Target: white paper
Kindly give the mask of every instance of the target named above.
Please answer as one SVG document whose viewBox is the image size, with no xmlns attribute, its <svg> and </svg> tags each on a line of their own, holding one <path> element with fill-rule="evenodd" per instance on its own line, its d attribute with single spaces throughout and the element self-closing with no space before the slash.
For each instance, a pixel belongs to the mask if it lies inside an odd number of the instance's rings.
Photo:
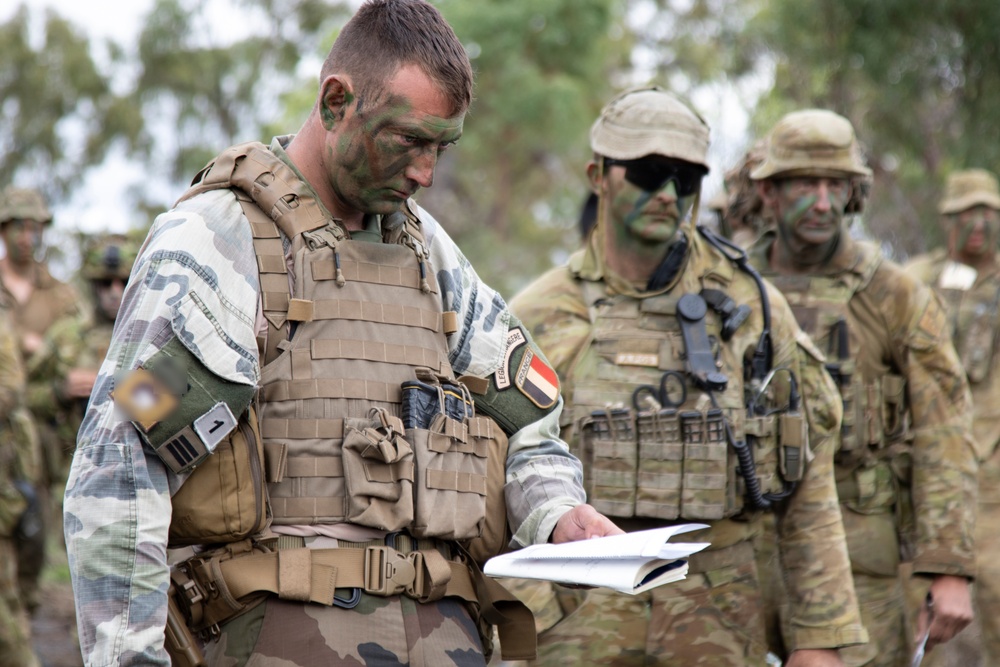
<svg viewBox="0 0 1000 667">
<path fill-rule="evenodd" d="M 539 579 L 565 583 L 605 587 L 631 594 L 684 578 L 688 569 L 686 561 L 663 573 L 645 585 L 640 584 L 648 572 L 679 560 L 708 547 L 710 543 L 670 543 L 666 541 L 672 536 L 708 527 L 704 524 L 684 524 L 570 543 L 534 545 L 490 559 L 484 567 L 484 572 L 491 576 Z"/>
</svg>

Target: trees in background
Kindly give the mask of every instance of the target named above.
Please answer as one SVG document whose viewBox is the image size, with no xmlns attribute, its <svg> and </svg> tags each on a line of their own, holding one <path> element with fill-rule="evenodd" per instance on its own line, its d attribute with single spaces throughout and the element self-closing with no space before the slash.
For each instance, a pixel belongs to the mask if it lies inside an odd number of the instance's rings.
<svg viewBox="0 0 1000 667">
<path fill-rule="evenodd" d="M 1000 24 L 1000 3 L 990 0 L 930 4 L 907 0 L 573 0 L 437 0 L 437 4 L 465 43 L 477 72 L 477 91 L 461 143 L 442 160 L 434 187 L 417 198 L 445 223 L 487 280 L 508 295 L 577 246 L 576 218 L 586 193 L 587 129 L 609 95 L 629 85 L 655 80 L 692 99 L 711 120 L 732 112 L 750 114 L 752 132 L 765 132 L 784 111 L 809 106 L 829 107 L 851 118 L 869 152 L 876 180 L 866 219 L 874 235 L 890 241 L 898 255 L 920 252 L 938 237 L 936 204 L 944 177 L 950 169 L 970 167 L 1000 168 L 1000 72 L 995 26 Z M 229 144 L 296 130 L 313 104 L 320 61 L 357 0 L 155 0 L 134 45 L 98 41 L 51 11 L 33 31 L 23 7 L 0 27 L 0 146 L 0 180 L 38 187 L 56 202 L 81 185 L 81 177 L 111 154 L 127 155 L 136 166 L 131 205 L 145 218 L 169 205 L 194 173 L 214 154 Z M 719 97 L 698 98 L 705 89 L 738 91 L 725 99 L 732 109 L 711 108 Z"/>
</svg>

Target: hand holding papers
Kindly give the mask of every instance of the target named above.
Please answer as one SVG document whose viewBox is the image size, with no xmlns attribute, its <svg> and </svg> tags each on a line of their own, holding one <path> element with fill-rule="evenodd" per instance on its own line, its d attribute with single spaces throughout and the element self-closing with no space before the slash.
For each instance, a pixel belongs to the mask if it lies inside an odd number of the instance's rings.
<svg viewBox="0 0 1000 667">
<path fill-rule="evenodd" d="M 710 543 L 669 543 L 669 538 L 677 534 L 709 527 L 704 524 L 683 524 L 673 526 L 568 543 L 534 545 L 490 559 L 484 567 L 485 574 L 497 577 L 512 577 L 548 580 L 562 583 L 609 588 L 628 594 L 636 594 L 666 583 L 683 579 L 687 572 L 687 563 L 684 558 L 707 547 Z"/>
</svg>

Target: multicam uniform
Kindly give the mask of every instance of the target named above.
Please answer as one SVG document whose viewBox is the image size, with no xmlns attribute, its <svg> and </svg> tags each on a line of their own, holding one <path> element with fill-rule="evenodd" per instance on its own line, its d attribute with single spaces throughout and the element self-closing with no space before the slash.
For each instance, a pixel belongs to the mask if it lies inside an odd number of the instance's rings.
<svg viewBox="0 0 1000 667">
<path fill-rule="evenodd" d="M 651 293 L 639 291 L 605 268 L 599 233 L 563 267 L 547 272 L 511 302 L 559 373 L 568 405 L 563 421 L 564 431 L 583 459 L 590 501 L 628 530 L 648 528 L 689 520 L 703 521 L 712 527 L 684 537 L 712 542 L 709 550 L 692 556 L 687 579 L 634 597 L 593 589 L 578 609 L 539 637 L 539 661 L 545 664 L 686 665 L 764 665 L 766 650 L 758 581 L 750 543 L 759 528 L 759 513 L 735 511 L 742 503 L 743 486 L 736 476 L 731 449 L 717 431 L 705 449 L 686 442 L 683 456 L 657 453 L 656 448 L 671 449 L 662 435 L 643 445 L 643 417 L 639 417 L 639 450 L 628 450 L 626 439 L 609 448 L 587 434 L 600 419 L 617 405 L 628 406 L 633 391 L 641 384 L 656 384 L 665 369 L 683 369 L 677 311 L 679 297 L 715 288 L 751 310 L 748 318 L 725 343 L 719 336 L 720 317 L 711 310 L 706 317 L 722 370 L 729 378 L 728 390 L 715 393 L 738 438 L 746 430 L 763 435 L 770 430 L 746 416 L 742 374 L 762 331 L 761 295 L 755 282 L 706 243 L 691 227 L 683 226 L 690 247 L 680 275 L 665 289 Z M 794 495 L 777 506 L 782 558 L 792 600 L 790 649 L 831 648 L 864 642 L 867 638 L 857 616 L 832 473 L 832 450 L 841 412 L 834 388 L 821 366 L 821 356 L 799 330 L 781 295 L 768 288 L 772 316 L 773 366 L 792 370 L 804 397 L 812 459 Z M 707 393 L 687 385 L 687 397 L 680 409 L 695 434 L 703 417 L 710 434 L 712 409 Z M 780 483 L 774 442 L 762 437 L 756 453 L 759 477 L 765 489 Z M 775 373 L 770 389 L 787 398 L 788 373 Z M 625 434 L 634 414 L 609 430 Z"/>
<path fill-rule="evenodd" d="M 845 416 L 836 458 L 836 475 L 857 594 L 864 622 L 872 638 L 869 645 L 841 652 L 849 665 L 905 665 L 908 658 L 903 597 L 898 571 L 901 556 L 912 560 L 916 575 L 951 575 L 971 577 L 974 573 L 973 537 L 976 491 L 976 456 L 971 431 L 971 400 L 961 365 L 949 343 L 946 316 L 931 292 L 880 254 L 878 247 L 842 235 L 836 254 L 818 275 L 781 277 L 768 270 L 768 258 L 776 237 L 773 231 L 763 235 L 750 252 L 755 265 L 784 293 L 801 326 L 827 354 L 827 364 L 840 385 L 845 405 Z"/>
<path fill-rule="evenodd" d="M 963 284 L 954 279 L 942 281 L 942 275 L 958 263 L 948 259 L 947 249 L 940 249 L 914 259 L 905 265 L 906 271 L 932 287 L 948 308 L 950 328 L 954 344 L 966 372 L 973 398 L 973 430 L 980 460 L 979 479 L 979 508 L 976 525 L 976 581 L 974 590 L 978 624 L 982 630 L 980 642 L 984 666 L 1000 658 L 1000 565 L 995 556 L 1000 546 L 1000 492 L 995 481 L 1000 479 L 1000 382 L 1000 319 L 1000 254 L 996 258 L 990 269 L 976 272 L 965 265 L 956 265 L 960 272 L 974 277 Z M 938 659 L 952 649 L 950 643 L 928 656 L 928 664 L 945 664 Z"/>
<path fill-rule="evenodd" d="M 22 400 L 24 385 L 24 373 L 21 363 L 18 343 L 5 308 L 0 310 L 0 411 L 5 417 L 0 428 L 0 667 L 29 667 L 39 664 L 31 646 L 29 619 L 19 594 L 15 533 L 27 505 L 24 497 L 14 484 L 18 480 L 32 479 L 39 464 L 34 458 L 36 452 L 29 439 L 26 447 L 23 436 L 24 420 L 19 424 L 12 420 Z"/>
<path fill-rule="evenodd" d="M 178 341 L 211 372 L 236 385 L 252 387 L 263 381 L 256 334 L 277 321 L 273 292 L 288 288 L 281 248 L 266 258 L 256 248 L 250 226 L 233 191 L 220 189 L 193 196 L 156 220 L 136 265 L 119 314 L 112 343 L 82 427 L 67 489 L 65 529 L 85 659 L 89 665 L 124 661 L 169 665 L 163 646 L 168 575 L 167 550 L 172 495 L 190 488 L 143 445 L 136 428 L 117 413 L 109 396 L 116 372 L 136 368 Z M 304 334 L 294 336 L 280 366 L 265 367 L 261 423 L 273 509 L 285 537 L 316 546 L 337 546 L 339 540 L 365 541 L 385 534 L 335 518 L 310 520 L 325 513 L 339 515 L 335 496 L 317 497 L 310 489 L 329 487 L 338 442 L 317 432 L 337 424 L 310 400 L 285 401 L 289 391 L 332 391 L 333 380 L 299 381 L 310 371 L 309 354 L 366 369 L 371 358 L 408 364 L 435 357 L 440 368 L 497 382 L 498 370 L 506 376 L 516 346 L 523 361 L 528 342 L 498 295 L 480 281 L 466 259 L 434 219 L 415 206 L 425 244 L 406 248 L 412 268 L 402 271 L 392 265 L 345 262 L 346 286 L 356 283 L 415 285 L 417 258 L 424 256 L 429 291 L 410 289 L 415 303 L 437 302 L 437 308 L 457 314 L 443 353 L 411 346 L 397 338 L 393 346 L 343 340 L 341 348 Z M 312 627 L 313 632 L 301 645 L 301 665 L 341 658 L 361 662 L 378 658 L 434 664 L 482 661 L 475 625 L 463 606 L 450 597 L 423 605 L 400 595 L 377 597 L 365 593 L 354 610 L 272 598 L 224 626 L 220 640 L 211 646 L 212 658 L 224 664 L 239 664 L 255 652 L 250 664 L 273 664 L 273 647 L 288 649 L 288 638 Z M 552 393 L 553 410 L 510 434 L 505 490 L 514 543 L 523 545 L 546 540 L 563 512 L 583 501 L 579 464 L 558 438 L 560 404 Z M 364 417 L 371 406 L 398 409 L 398 404 L 377 395 L 378 382 L 338 384 L 344 395 L 373 392 L 354 400 L 353 415 Z M 311 249 L 296 251 L 294 267 L 296 291 L 301 277 L 330 289 L 341 267 L 328 257 L 318 278 L 316 264 L 297 264 Z M 298 191 L 319 203 L 308 184 L 293 177 L 283 150 L 287 137 L 256 153 L 273 173 L 281 164 L 262 153 L 277 154 Z M 353 253 L 396 256 L 401 246 L 347 242 Z M 427 327 L 441 319 L 427 320 L 417 308 L 402 308 L 406 327 Z M 354 303 L 363 315 L 343 320 L 393 319 L 387 307 L 381 316 L 371 310 L 378 302 Z M 367 230 L 375 241 L 381 240 L 385 220 L 369 216 Z M 331 307 L 350 303 L 311 301 L 317 323 Z M 317 230 L 317 252 L 337 235 Z M 253 232 L 279 240 L 290 241 L 255 223 Z M 300 331 L 309 332 L 312 318 L 296 317 Z M 326 444 L 327 450 L 315 449 L 310 470 L 307 447 Z M 300 290 L 292 300 L 297 308 L 307 307 Z M 292 372 L 293 381 L 279 378 L 277 367 Z M 499 399 L 506 400 L 519 390 L 511 385 Z M 319 206 L 325 230 L 331 217 Z"/>
</svg>

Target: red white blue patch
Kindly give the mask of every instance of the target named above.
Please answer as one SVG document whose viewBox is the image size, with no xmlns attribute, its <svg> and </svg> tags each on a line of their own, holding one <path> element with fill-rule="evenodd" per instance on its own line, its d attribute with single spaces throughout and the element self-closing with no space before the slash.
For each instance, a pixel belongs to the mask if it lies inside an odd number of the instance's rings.
<svg viewBox="0 0 1000 667">
<path fill-rule="evenodd" d="M 540 357 L 529 348 L 525 352 L 514 380 L 515 385 L 530 401 L 540 408 L 547 409 L 555 405 L 559 395 L 559 385 L 557 373 Z"/>
</svg>

